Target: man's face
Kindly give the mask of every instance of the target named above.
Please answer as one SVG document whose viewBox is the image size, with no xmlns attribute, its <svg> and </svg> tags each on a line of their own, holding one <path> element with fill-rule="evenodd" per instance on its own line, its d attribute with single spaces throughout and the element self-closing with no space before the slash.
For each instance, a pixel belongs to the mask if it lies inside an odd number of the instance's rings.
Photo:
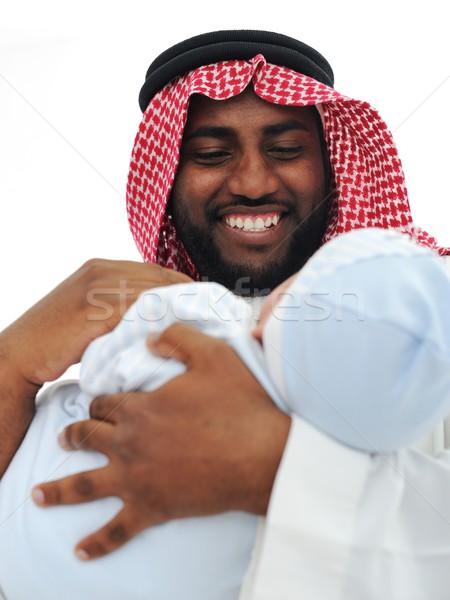
<svg viewBox="0 0 450 600">
<path fill-rule="evenodd" d="M 328 185 L 315 109 L 274 105 L 259 99 L 250 86 L 244 93 L 225 101 L 217 101 L 201 96 L 194 96 L 191 101 L 181 151 L 180 162 L 169 204 L 178 234 L 202 277 L 217 282 L 242 295 L 265 294 L 300 268 L 319 246 L 325 229 L 328 195 Z"/>
</svg>

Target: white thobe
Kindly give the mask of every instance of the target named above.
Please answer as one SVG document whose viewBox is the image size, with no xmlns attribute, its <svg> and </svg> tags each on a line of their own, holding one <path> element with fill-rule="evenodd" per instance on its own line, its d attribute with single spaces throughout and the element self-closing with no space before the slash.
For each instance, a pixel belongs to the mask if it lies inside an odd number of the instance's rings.
<svg viewBox="0 0 450 600">
<path fill-rule="evenodd" d="M 261 529 L 252 562 L 241 596 L 241 600 L 297 600 L 302 598 L 314 600 L 447 600 L 450 596 L 450 419 L 446 420 L 414 448 L 405 448 L 395 453 L 384 455 L 371 455 L 341 445 L 297 417 L 293 417 L 293 424 L 275 484 L 266 521 Z"/>
</svg>

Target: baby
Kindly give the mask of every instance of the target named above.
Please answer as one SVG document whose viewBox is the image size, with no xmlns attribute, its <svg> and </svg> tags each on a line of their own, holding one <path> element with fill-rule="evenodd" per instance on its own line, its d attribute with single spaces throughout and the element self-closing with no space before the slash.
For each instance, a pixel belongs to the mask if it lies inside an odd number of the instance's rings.
<svg viewBox="0 0 450 600">
<path fill-rule="evenodd" d="M 77 541 L 111 519 L 122 506 L 119 498 L 109 498 L 82 505 L 41 510 L 28 497 L 33 484 L 102 466 L 108 461 L 102 454 L 82 451 L 67 453 L 56 444 L 57 433 L 72 422 L 88 418 L 90 400 L 97 395 L 136 390 L 152 390 L 184 371 L 184 364 L 151 355 L 146 346 L 147 335 L 160 332 L 176 321 L 186 322 L 231 344 L 281 410 L 298 415 L 341 442 L 366 452 L 391 452 L 420 438 L 450 410 L 450 277 L 437 255 L 410 242 L 405 236 L 384 230 L 371 229 L 349 232 L 324 245 L 300 271 L 271 294 L 264 303 L 259 325 L 253 328 L 251 306 L 216 283 L 197 283 L 176 285 L 148 291 L 140 296 L 114 331 L 92 342 L 82 358 L 80 383 L 62 381 L 48 388 L 39 398 L 36 415 L 23 442 L 0 484 L 0 585 L 7 600 L 99 599 L 206 600 L 237 600 L 249 564 L 258 526 L 264 527 L 264 520 L 250 514 L 231 512 L 213 516 L 174 521 L 148 529 L 114 553 L 94 561 L 80 562 L 71 552 Z"/>
</svg>

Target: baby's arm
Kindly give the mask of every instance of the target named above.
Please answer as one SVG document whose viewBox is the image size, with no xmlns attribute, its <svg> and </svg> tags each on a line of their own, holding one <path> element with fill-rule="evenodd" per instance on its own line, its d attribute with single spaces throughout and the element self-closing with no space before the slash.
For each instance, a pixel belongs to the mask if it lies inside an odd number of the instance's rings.
<svg viewBox="0 0 450 600">
<path fill-rule="evenodd" d="M 94 397 L 104 394 L 116 394 L 121 392 L 142 391 L 150 391 L 162 385 L 185 370 L 184 364 L 173 359 L 163 359 L 152 354 L 148 348 L 147 340 L 148 336 L 156 336 L 175 323 L 185 323 L 220 339 L 227 339 L 247 330 L 251 319 L 251 310 L 245 301 L 235 296 L 220 284 L 200 282 L 167 286 L 153 289 L 143 293 L 127 312 L 117 327 L 110 333 L 93 341 L 83 356 L 81 366 L 81 388 Z"/>
</svg>

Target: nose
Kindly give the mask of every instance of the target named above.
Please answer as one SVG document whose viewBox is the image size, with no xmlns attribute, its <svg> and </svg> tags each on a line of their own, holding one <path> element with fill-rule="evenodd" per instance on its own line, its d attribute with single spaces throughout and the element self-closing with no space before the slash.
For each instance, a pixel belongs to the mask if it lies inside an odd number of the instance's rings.
<svg viewBox="0 0 450 600">
<path fill-rule="evenodd" d="M 235 160 L 228 178 L 228 184 L 229 190 L 232 194 L 246 197 L 252 199 L 258 199 L 273 194 L 278 190 L 279 184 L 278 178 L 273 166 L 265 158 L 260 151 L 254 150 L 245 153 Z"/>
</svg>

